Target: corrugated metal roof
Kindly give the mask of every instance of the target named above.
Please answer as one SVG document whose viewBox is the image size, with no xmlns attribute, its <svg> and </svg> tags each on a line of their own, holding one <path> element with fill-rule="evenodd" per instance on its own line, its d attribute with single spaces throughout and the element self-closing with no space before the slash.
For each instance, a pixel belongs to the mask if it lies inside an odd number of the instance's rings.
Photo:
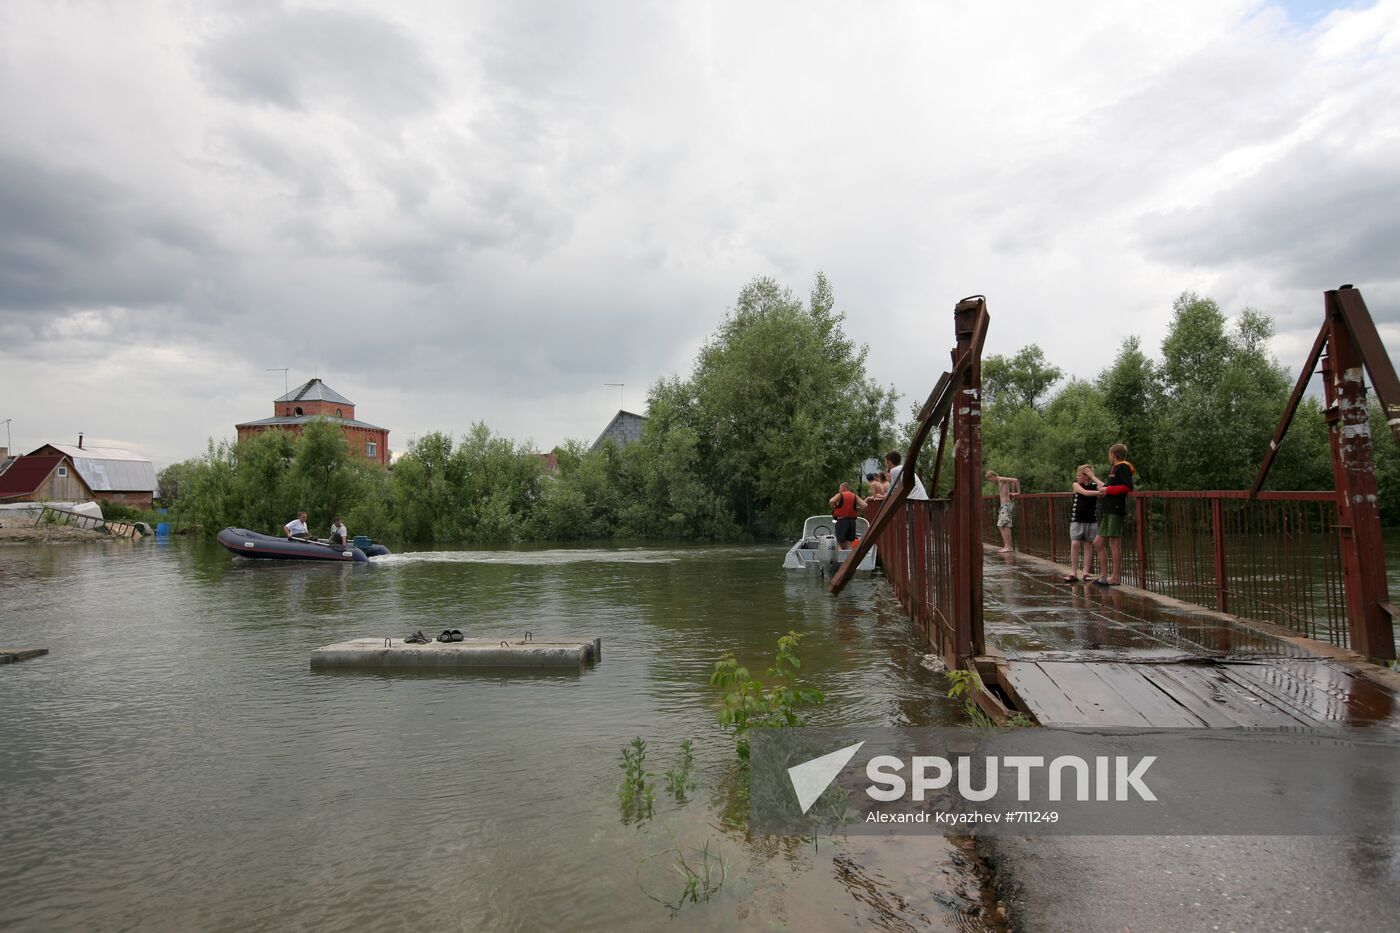
<svg viewBox="0 0 1400 933">
<path fill-rule="evenodd" d="M 78 473 L 93 491 L 148 492 L 154 494 L 157 490 L 156 472 L 151 461 L 131 451 L 117 448 L 86 447 L 82 448 L 72 445 L 49 444 L 48 446 L 69 456 Z"/>
<path fill-rule="evenodd" d="M 64 458 L 58 455 L 32 455 L 17 458 L 11 466 L 0 477 L 0 499 L 31 494 L 40 486 L 53 470 Z"/>
<path fill-rule="evenodd" d="M 280 398 L 274 400 L 274 402 L 312 401 L 322 401 L 347 405 L 355 404 L 326 385 L 318 378 L 313 378 Z"/>
<path fill-rule="evenodd" d="M 328 415 L 303 415 L 301 416 L 278 416 L 236 424 L 236 428 L 259 426 L 272 426 L 299 425 L 308 423 L 319 418 L 323 418 L 335 424 L 367 429 L 388 431 L 388 429 L 355 419 L 336 418 Z"/>
<path fill-rule="evenodd" d="M 70 445 L 58 444 L 48 444 L 47 446 L 64 453 L 71 457 L 82 457 L 109 460 L 123 460 L 128 461 L 151 462 L 146 458 L 128 449 Z"/>
</svg>

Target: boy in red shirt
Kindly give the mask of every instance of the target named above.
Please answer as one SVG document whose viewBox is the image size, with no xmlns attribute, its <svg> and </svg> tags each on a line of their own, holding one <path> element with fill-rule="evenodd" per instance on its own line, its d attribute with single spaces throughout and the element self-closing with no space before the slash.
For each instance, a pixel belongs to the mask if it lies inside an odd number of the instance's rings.
<svg viewBox="0 0 1400 933">
<path fill-rule="evenodd" d="M 1109 476 L 1099 494 L 1102 498 L 1099 511 L 1099 529 L 1093 543 L 1101 569 L 1110 567 L 1105 561 L 1105 544 L 1107 543 L 1112 556 L 1111 569 L 1108 576 L 1093 580 L 1095 584 L 1103 586 L 1120 585 L 1121 541 L 1125 521 L 1127 496 L 1133 489 L 1133 479 L 1136 469 L 1126 460 L 1127 448 L 1122 444 L 1115 444 L 1109 448 L 1108 454 L 1110 466 Z"/>
</svg>

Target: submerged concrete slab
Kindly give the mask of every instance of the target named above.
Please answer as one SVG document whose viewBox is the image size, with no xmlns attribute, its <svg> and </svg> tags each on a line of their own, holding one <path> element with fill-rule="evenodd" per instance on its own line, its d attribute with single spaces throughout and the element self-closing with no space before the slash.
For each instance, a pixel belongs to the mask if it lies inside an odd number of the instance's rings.
<svg viewBox="0 0 1400 933">
<path fill-rule="evenodd" d="M 546 638 L 526 640 L 499 639 L 473 639 L 449 643 L 408 644 L 397 638 L 362 638 L 313 649 L 309 666 L 314 669 L 347 668 L 429 669 L 578 668 L 601 660 L 601 637 L 593 640 Z"/>
<path fill-rule="evenodd" d="M 49 654 L 48 649 L 40 648 L 28 649 L 6 648 L 0 648 L 0 664 L 11 663 Z"/>
</svg>

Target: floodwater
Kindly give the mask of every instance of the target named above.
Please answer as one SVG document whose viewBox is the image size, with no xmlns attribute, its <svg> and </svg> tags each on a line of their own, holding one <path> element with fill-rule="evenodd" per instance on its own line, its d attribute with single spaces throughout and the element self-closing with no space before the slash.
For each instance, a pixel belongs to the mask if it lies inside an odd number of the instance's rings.
<svg viewBox="0 0 1400 933">
<path fill-rule="evenodd" d="M 0 667 L 0 929 L 658 929 L 977 929 L 978 880 L 951 842 L 924 836 L 882 841 L 749 838 L 733 791 L 733 741 L 715 722 L 717 691 L 707 683 L 715 659 L 728 648 L 756 672 L 766 668 L 777 636 L 799 630 L 803 675 L 828 696 L 810 720 L 819 725 L 947 725 L 961 721 L 884 583 L 861 578 L 836 599 L 805 573 L 781 571 L 782 548 L 670 548 L 404 553 L 363 565 L 262 564 L 231 557 L 210 543 L 184 540 L 0 548 L 0 645 L 49 648 L 50 656 Z M 578 674 L 311 673 L 311 648 L 356 637 L 436 633 L 445 627 L 484 637 L 572 635 L 603 638 L 603 664 Z M 619 752 L 635 736 L 644 737 L 657 791 L 653 818 L 626 822 L 618 800 Z M 696 787 L 682 803 L 667 792 L 663 778 L 687 737 L 694 745 Z M 683 902 L 682 860 L 717 889 L 697 903 Z"/>
</svg>

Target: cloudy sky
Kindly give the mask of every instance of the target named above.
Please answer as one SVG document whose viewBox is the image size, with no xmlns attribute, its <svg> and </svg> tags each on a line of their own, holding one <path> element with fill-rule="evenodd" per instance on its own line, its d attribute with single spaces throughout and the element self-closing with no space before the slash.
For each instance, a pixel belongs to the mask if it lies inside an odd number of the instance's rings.
<svg viewBox="0 0 1400 933">
<path fill-rule="evenodd" d="M 390 428 L 392 448 L 427 430 L 463 431 L 474 421 L 546 449 L 569 436 L 592 440 L 617 409 L 620 382 L 626 407 L 639 410 L 654 379 L 689 371 L 695 352 L 753 276 L 773 276 L 803 295 L 823 269 L 877 380 L 921 398 L 947 362 L 954 302 L 984 292 L 993 314 L 989 352 L 1008 353 L 1034 341 L 1071 374 L 1094 375 L 1128 334 L 1158 345 L 1175 296 L 1187 288 L 1215 297 L 1230 314 L 1252 305 L 1276 317 L 1278 357 L 1296 369 L 1320 323 L 1322 290 L 1350 281 L 1360 286 L 1393 353 L 1400 345 L 1400 2 L 918 2 L 367 2 L 7 0 L 0 7 L 0 415 L 19 450 L 76 438 L 146 451 L 160 466 L 198 453 L 241 421 L 270 416 L 288 366 L 292 386 L 316 374 L 355 402 L 361 418 Z"/>
</svg>

